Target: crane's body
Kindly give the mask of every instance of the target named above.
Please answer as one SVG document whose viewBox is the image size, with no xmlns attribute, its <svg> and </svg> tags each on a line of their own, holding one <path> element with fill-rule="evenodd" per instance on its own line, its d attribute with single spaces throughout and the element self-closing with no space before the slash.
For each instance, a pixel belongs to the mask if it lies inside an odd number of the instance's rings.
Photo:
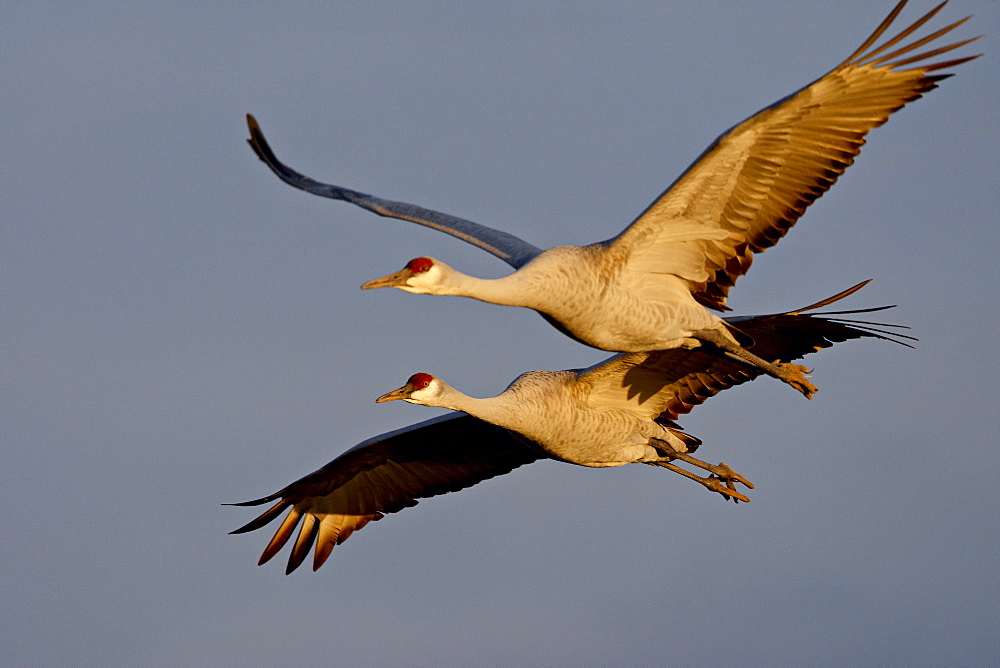
<svg viewBox="0 0 1000 668">
<path fill-rule="evenodd" d="M 687 452 L 690 438 L 678 429 L 656 422 L 638 403 L 635 409 L 604 405 L 592 398 L 586 371 L 532 371 L 520 375 L 499 395 L 487 398 L 469 397 L 430 374 L 416 374 L 409 379 L 406 386 L 382 396 L 377 401 L 400 399 L 421 405 L 440 407 L 462 412 L 517 433 L 540 447 L 550 458 L 588 467 L 612 467 L 641 462 L 671 461 L 678 452 Z"/>
<path fill-rule="evenodd" d="M 645 351 L 709 346 L 782 380 L 809 397 L 817 390 L 804 376 L 805 368 L 755 355 L 711 309 L 725 311 L 728 291 L 749 268 L 755 255 L 778 242 L 814 200 L 828 190 L 859 153 L 868 131 L 884 123 L 892 113 L 931 89 L 949 75 L 935 72 L 971 60 L 974 56 L 927 62 L 973 40 L 966 40 L 914 53 L 964 22 L 965 18 L 907 44 L 899 45 L 940 10 L 944 2 L 894 37 L 874 46 L 906 4 L 903 0 L 853 54 L 823 77 L 761 111 L 721 135 L 660 197 L 614 239 L 588 246 L 542 250 L 510 234 L 442 213 L 316 181 L 287 167 L 274 156 L 254 118 L 248 116 L 252 149 L 284 182 L 317 195 L 347 201 L 383 216 L 412 221 L 452 235 L 496 255 L 517 270 L 511 276 L 491 281 L 475 279 L 430 258 L 416 258 L 400 272 L 366 283 L 363 287 L 395 287 L 411 293 L 465 296 L 489 302 L 536 309 L 560 330 L 589 345 L 609 351 Z"/>
<path fill-rule="evenodd" d="M 433 258 L 416 258 L 402 272 L 364 284 L 366 289 L 381 287 L 385 281 L 409 293 L 463 296 L 502 305 L 530 308 L 537 311 L 571 337 L 594 347 L 612 352 L 639 352 L 680 347 L 696 347 L 702 344 L 693 338 L 698 331 L 712 329 L 728 332 L 724 319 L 708 311 L 694 300 L 684 281 L 671 273 L 639 273 L 630 270 L 627 260 L 620 251 L 603 242 L 586 246 L 559 246 L 540 253 L 514 273 L 495 279 L 482 279 L 466 275 Z"/>
</svg>

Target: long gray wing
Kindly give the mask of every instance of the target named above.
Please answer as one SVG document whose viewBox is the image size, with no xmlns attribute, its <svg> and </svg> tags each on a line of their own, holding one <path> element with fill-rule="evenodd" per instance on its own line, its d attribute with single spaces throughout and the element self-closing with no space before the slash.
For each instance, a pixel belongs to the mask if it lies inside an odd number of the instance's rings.
<svg viewBox="0 0 1000 668">
<path fill-rule="evenodd" d="M 286 573 L 290 573 L 301 564 L 312 545 L 316 546 L 312 569 L 317 570 L 329 556 L 334 547 L 371 521 L 381 519 L 384 513 L 392 513 L 417 504 L 417 499 L 458 491 L 544 457 L 542 453 L 505 430 L 462 413 L 457 413 L 435 418 L 369 439 L 350 449 L 323 467 L 271 495 L 252 501 L 228 505 L 251 506 L 278 501 L 261 515 L 232 533 L 244 533 L 263 527 L 288 509 L 288 513 L 260 558 L 259 565 L 267 562 L 283 547 L 301 520 L 302 524 L 290 555 Z"/>
<path fill-rule="evenodd" d="M 446 233 L 489 252 L 515 268 L 519 268 L 539 254 L 542 250 L 513 235 L 467 220 L 411 204 L 384 199 L 338 186 L 319 182 L 292 169 L 279 161 L 270 147 L 254 117 L 247 113 L 247 120 L 250 137 L 248 143 L 260 159 L 284 182 L 294 187 L 319 196 L 348 202 L 382 216 L 409 221 Z"/>
</svg>

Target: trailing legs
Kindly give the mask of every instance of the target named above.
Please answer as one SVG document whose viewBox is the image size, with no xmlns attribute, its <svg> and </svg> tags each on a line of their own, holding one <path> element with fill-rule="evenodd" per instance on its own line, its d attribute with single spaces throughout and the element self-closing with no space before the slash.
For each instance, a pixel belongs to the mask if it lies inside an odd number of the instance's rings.
<svg viewBox="0 0 1000 668">
<path fill-rule="evenodd" d="M 807 367 L 778 361 L 772 363 L 763 359 L 744 348 L 717 330 L 705 329 L 694 333 L 693 337 L 718 348 L 728 357 L 758 368 L 769 375 L 783 381 L 798 390 L 809 400 L 818 389 L 804 375 L 811 372 Z"/>
<path fill-rule="evenodd" d="M 650 461 L 645 463 L 666 468 L 697 482 L 711 491 L 718 493 L 728 500 L 749 502 L 749 498 L 736 490 L 735 483 L 739 483 L 753 490 L 754 485 L 723 463 L 715 465 L 696 458 L 689 454 L 678 451 L 665 442 L 657 440 L 657 449 L 663 452 L 667 458 L 660 461 Z M 703 478 L 670 462 L 676 459 L 713 474 Z"/>
</svg>

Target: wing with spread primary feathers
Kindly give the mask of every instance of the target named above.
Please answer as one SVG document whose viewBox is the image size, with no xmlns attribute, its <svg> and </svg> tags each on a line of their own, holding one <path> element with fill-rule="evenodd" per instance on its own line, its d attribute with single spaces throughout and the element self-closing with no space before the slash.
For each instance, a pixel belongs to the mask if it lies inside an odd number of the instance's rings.
<svg viewBox="0 0 1000 668">
<path fill-rule="evenodd" d="M 912 52 L 943 36 L 968 19 L 963 19 L 902 46 L 896 46 L 938 13 L 944 2 L 880 47 L 874 46 L 902 9 L 903 0 L 854 54 L 822 78 L 765 109 L 720 136 L 670 188 L 610 244 L 627 258 L 627 271 L 675 274 L 686 281 L 695 297 L 703 306 L 725 311 L 729 288 L 749 269 L 754 255 L 779 242 L 811 203 L 830 188 L 858 154 L 870 130 L 886 122 L 890 114 L 929 91 L 950 74 L 930 74 L 978 57 L 972 56 L 943 61 L 925 62 L 974 40 L 970 39 L 942 46 L 911 56 Z"/>
<path fill-rule="evenodd" d="M 249 506 L 278 501 L 260 516 L 232 533 L 243 533 L 263 527 L 287 510 L 287 514 L 260 558 L 259 565 L 267 562 L 288 542 L 296 526 L 302 522 L 290 555 L 286 574 L 298 568 L 315 543 L 313 570 L 317 569 L 326 561 L 334 547 L 371 521 L 416 504 L 418 499 L 460 490 L 544 457 L 506 430 L 460 413 L 436 418 L 370 439 L 347 451 L 325 466 L 269 496 L 252 501 L 230 505 Z"/>
</svg>

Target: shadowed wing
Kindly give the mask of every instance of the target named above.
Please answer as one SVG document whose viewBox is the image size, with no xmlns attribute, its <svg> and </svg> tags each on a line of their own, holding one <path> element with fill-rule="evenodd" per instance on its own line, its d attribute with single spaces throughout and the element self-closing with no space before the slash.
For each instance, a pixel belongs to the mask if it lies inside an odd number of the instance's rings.
<svg viewBox="0 0 1000 668">
<path fill-rule="evenodd" d="M 278 501 L 260 516 L 232 533 L 243 533 L 263 527 L 287 510 L 287 514 L 260 558 L 259 565 L 267 562 L 283 547 L 301 520 L 301 525 L 290 555 L 286 573 L 292 573 L 302 562 L 315 543 L 313 570 L 318 569 L 327 559 L 334 547 L 371 521 L 416 504 L 418 499 L 460 490 L 544 457 L 542 451 L 536 451 L 505 430 L 461 413 L 432 419 L 370 439 L 350 449 L 323 467 L 269 496 L 252 501 L 228 505 L 249 506 Z"/>
<path fill-rule="evenodd" d="M 281 180 L 294 187 L 316 195 L 351 203 L 385 217 L 395 218 L 423 225 L 451 235 L 489 252 L 516 268 L 520 268 L 542 251 L 513 235 L 467 220 L 411 204 L 383 199 L 330 184 L 321 183 L 294 170 L 279 161 L 267 142 L 254 117 L 247 113 L 247 120 L 250 137 L 247 141 L 257 155 Z"/>
<path fill-rule="evenodd" d="M 673 420 L 725 389 L 750 381 L 764 373 L 761 369 L 727 357 L 701 350 L 671 349 L 653 352 L 620 354 L 580 373 L 591 385 L 590 402 L 605 408 L 621 408 L 653 418 Z M 754 344 L 747 349 L 766 360 L 791 361 L 849 339 L 877 338 L 907 345 L 902 339 L 916 340 L 911 337 L 881 329 L 900 326 L 828 317 L 884 310 L 891 306 L 848 311 L 828 312 L 810 315 L 803 312 L 825 306 L 852 294 L 865 285 L 867 280 L 839 294 L 807 307 L 781 314 L 732 318 L 726 321 L 753 339 Z"/>
<path fill-rule="evenodd" d="M 963 19 L 901 47 L 896 46 L 935 15 L 944 2 L 880 47 L 872 47 L 902 10 L 903 0 L 855 53 L 829 73 L 803 89 L 761 111 L 719 137 L 679 179 L 633 223 L 611 242 L 612 249 L 629 258 L 626 271 L 672 273 L 686 280 L 697 301 L 708 307 L 725 311 L 729 288 L 750 268 L 754 253 L 762 252 L 782 238 L 811 203 L 830 188 L 858 154 L 869 131 L 887 121 L 889 115 L 951 75 L 930 73 L 971 60 L 974 56 L 914 65 L 973 41 L 969 39 L 910 56 L 913 51 L 936 40 L 967 20 Z M 701 226 L 704 238 L 691 240 L 691 226 Z"/>
</svg>

